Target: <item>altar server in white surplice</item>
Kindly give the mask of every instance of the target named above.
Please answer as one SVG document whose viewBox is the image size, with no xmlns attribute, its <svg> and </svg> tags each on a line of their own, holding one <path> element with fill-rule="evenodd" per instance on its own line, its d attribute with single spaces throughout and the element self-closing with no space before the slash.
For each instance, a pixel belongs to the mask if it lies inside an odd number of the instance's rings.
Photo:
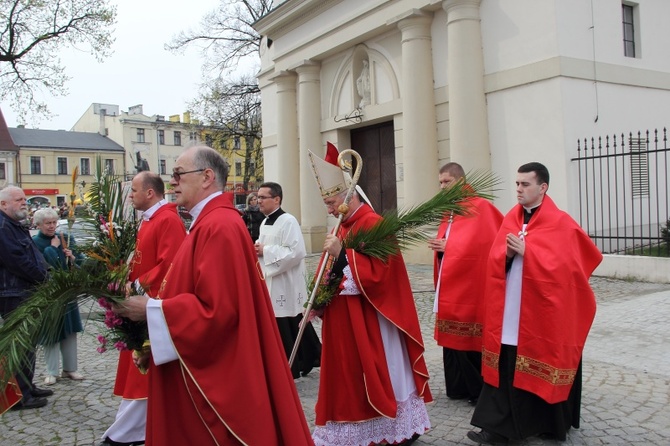
<svg viewBox="0 0 670 446">
<path fill-rule="evenodd" d="M 283 194 L 281 186 L 273 181 L 261 184 L 257 196 L 260 210 L 266 217 L 260 227 L 260 234 L 255 246 L 272 302 L 278 327 L 288 360 L 298 333 L 305 302 L 308 298 L 307 291 L 307 280 L 304 259 L 307 254 L 300 226 L 296 218 L 281 209 Z M 312 369 L 320 366 L 321 345 L 318 337 L 311 323 L 308 323 L 292 368 L 293 379 L 307 375 Z"/>
</svg>

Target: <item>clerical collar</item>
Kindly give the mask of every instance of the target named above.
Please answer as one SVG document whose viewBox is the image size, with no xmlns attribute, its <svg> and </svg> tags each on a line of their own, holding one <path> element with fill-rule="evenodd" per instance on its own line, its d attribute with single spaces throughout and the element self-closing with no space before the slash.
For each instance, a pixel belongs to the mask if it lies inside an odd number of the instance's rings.
<svg viewBox="0 0 670 446">
<path fill-rule="evenodd" d="M 537 210 L 542 203 L 541 202 L 531 208 L 529 208 L 524 206 L 524 224 L 527 224 L 532 216 Z"/>
<path fill-rule="evenodd" d="M 191 224 L 189 227 L 189 231 L 193 227 L 199 215 L 208 202 L 218 196 L 222 195 L 223 191 L 217 191 L 208 196 L 202 200 L 197 204 L 189 211 L 190 216 L 191 214 L 192 220 Z"/>
<path fill-rule="evenodd" d="M 161 199 L 156 203 L 148 209 L 142 213 L 142 218 L 144 221 L 148 221 L 159 208 L 164 205 L 168 203 L 166 199 Z"/>
<path fill-rule="evenodd" d="M 280 207 L 274 211 L 266 217 L 265 224 L 266 225 L 273 225 L 274 223 L 279 217 L 280 216 L 286 212 Z"/>
</svg>

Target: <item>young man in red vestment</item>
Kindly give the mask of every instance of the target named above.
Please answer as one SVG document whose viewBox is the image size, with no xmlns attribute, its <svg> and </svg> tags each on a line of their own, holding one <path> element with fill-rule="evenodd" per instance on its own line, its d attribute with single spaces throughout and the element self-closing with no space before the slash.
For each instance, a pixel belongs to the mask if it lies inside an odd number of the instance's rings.
<svg viewBox="0 0 670 446">
<path fill-rule="evenodd" d="M 484 287 L 486 275 L 486 264 L 491 246 L 504 216 L 489 200 L 477 197 L 466 201 L 467 215 L 462 216 L 446 215 L 438 228 L 437 237 L 429 241 L 428 245 L 434 252 L 434 278 L 436 290 L 434 310 L 436 314 L 435 337 L 438 344 L 443 347 L 443 362 L 447 397 L 453 399 L 468 399 L 471 405 L 476 403 L 482 388 L 481 363 L 482 331 L 484 315 Z M 438 177 L 441 189 L 452 187 L 468 187 L 465 181 L 465 172 L 460 164 L 451 161 L 441 168 Z"/>
<path fill-rule="evenodd" d="M 259 445 L 300 446 L 313 444 L 276 325 L 268 292 L 257 263 L 257 257 L 243 221 L 228 196 L 222 194 L 228 176 L 228 166 L 219 153 L 205 146 L 195 146 L 185 151 L 176 161 L 171 182 L 179 205 L 183 205 L 193 218 L 189 233 L 179 249 L 155 300 L 144 296 L 131 296 L 116 311 L 134 320 L 147 319 L 151 344 L 146 445 Z M 140 357 L 137 362 L 143 363 L 148 358 Z"/>
<path fill-rule="evenodd" d="M 581 359 L 583 348 L 595 314 L 596 303 L 594 294 L 589 284 L 589 277 L 602 259 L 602 255 L 581 227 L 566 213 L 560 210 L 546 194 L 549 183 L 549 173 L 544 165 L 534 162 L 520 166 L 517 173 L 516 188 L 518 204 L 505 217 L 490 252 L 486 288 L 486 312 L 484 325 L 482 370 L 485 383 L 471 422 L 483 430 L 468 432 L 468 438 L 480 444 L 504 444 L 511 440 L 519 440 L 538 435 L 563 442 L 570 427 L 579 427 L 581 396 Z"/>
<path fill-rule="evenodd" d="M 424 348 L 418 318 L 404 261 L 400 253 L 389 257 L 386 262 L 362 254 L 352 249 L 344 249 L 340 240 L 350 232 L 373 226 L 381 218 L 355 193 L 350 201 L 339 232 L 326 237 L 324 248 L 335 261 L 329 275 L 331 283 L 337 284 L 336 294 L 323 311 L 321 376 L 316 407 L 316 427 L 313 436 L 316 445 L 344 444 L 365 446 L 382 443 L 409 445 L 431 427 L 425 404 L 433 400 L 428 385 L 428 373 L 424 358 Z M 340 168 L 310 153 L 315 175 L 329 214 L 338 217 L 346 194 L 346 181 Z"/>
<path fill-rule="evenodd" d="M 143 170 L 132 179 L 129 197 L 135 209 L 143 212 L 142 219 L 138 232 L 135 251 L 131 261 L 131 270 L 127 287 L 129 295 L 133 285 L 137 291 L 143 290 L 148 296 L 155 297 L 175 255 L 186 235 L 184 224 L 177 212 L 176 205 L 167 203 L 164 197 L 164 183 L 159 175 Z M 103 435 L 104 440 L 100 446 L 110 446 L 144 444 L 145 437 L 148 388 L 148 375 L 140 372 L 133 362 L 130 351 L 125 350 L 120 352 L 114 391 L 114 395 L 123 397 L 115 421 Z"/>
</svg>

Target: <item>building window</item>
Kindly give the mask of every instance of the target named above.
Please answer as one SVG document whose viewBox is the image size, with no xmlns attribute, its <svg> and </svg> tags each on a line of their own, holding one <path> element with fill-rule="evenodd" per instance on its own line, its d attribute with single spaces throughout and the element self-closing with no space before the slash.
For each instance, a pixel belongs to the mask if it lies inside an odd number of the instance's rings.
<svg viewBox="0 0 670 446">
<path fill-rule="evenodd" d="M 197 132 L 190 132 L 189 135 L 189 139 L 192 141 L 196 141 L 197 139 Z"/>
<path fill-rule="evenodd" d="M 6 165 L 3 161 L 3 163 L 0 163 L 0 180 L 6 180 Z"/>
<path fill-rule="evenodd" d="M 159 144 L 164 145 L 165 143 L 165 137 L 164 130 L 158 130 L 158 132 Z"/>
<path fill-rule="evenodd" d="M 235 136 L 234 139 L 234 148 L 235 150 L 239 150 L 241 147 L 241 143 L 240 138 L 239 136 Z"/>
<path fill-rule="evenodd" d="M 242 174 L 242 163 L 240 162 L 235 162 L 235 175 L 237 176 L 241 176 Z"/>
<path fill-rule="evenodd" d="M 622 4 L 623 26 L 623 32 L 624 54 L 627 57 L 636 57 L 635 32 L 635 9 L 633 5 Z"/>
<path fill-rule="evenodd" d="M 112 159 L 105 159 L 104 161 L 105 168 L 105 172 L 109 174 L 114 174 L 114 160 Z"/>
<path fill-rule="evenodd" d="M 211 134 L 206 134 L 205 137 L 206 145 L 209 147 L 213 147 L 213 138 Z"/>
<path fill-rule="evenodd" d="M 145 129 L 141 128 L 137 128 L 137 142 L 144 143 L 145 141 Z"/>
<path fill-rule="evenodd" d="M 33 174 L 41 174 L 41 158 L 36 156 L 31 156 L 30 159 L 30 173 Z"/>
<path fill-rule="evenodd" d="M 83 175 L 90 175 L 90 159 L 86 158 L 81 158 L 80 161 L 80 174 Z"/>
<path fill-rule="evenodd" d="M 162 175 L 166 175 L 167 173 L 166 160 L 160 160 L 160 174 Z"/>
<path fill-rule="evenodd" d="M 67 175 L 68 173 L 67 158 L 65 157 L 58 157 L 57 159 L 57 163 L 58 175 Z"/>
<path fill-rule="evenodd" d="M 175 131 L 174 134 L 174 145 L 177 146 L 181 146 L 181 132 L 179 131 Z"/>
</svg>

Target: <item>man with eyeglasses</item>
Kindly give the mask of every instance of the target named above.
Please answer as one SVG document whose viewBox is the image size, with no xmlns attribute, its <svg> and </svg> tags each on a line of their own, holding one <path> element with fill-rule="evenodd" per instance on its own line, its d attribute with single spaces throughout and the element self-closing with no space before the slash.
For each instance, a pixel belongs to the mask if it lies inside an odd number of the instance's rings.
<svg viewBox="0 0 670 446">
<path fill-rule="evenodd" d="M 258 193 L 259 209 L 266 217 L 260 227 L 260 234 L 255 246 L 270 295 L 275 317 L 286 355 L 289 358 L 294 345 L 302 318 L 303 306 L 308 298 L 307 293 L 305 265 L 306 248 L 299 223 L 294 216 L 284 211 L 281 207 L 283 196 L 282 188 L 278 183 L 267 182 L 260 185 Z M 292 369 L 293 379 L 308 375 L 312 368 L 320 365 L 321 344 L 311 323 L 307 323 Z"/>
<path fill-rule="evenodd" d="M 115 311 L 134 320 L 147 319 L 151 344 L 150 356 L 136 359 L 141 364 L 150 363 L 146 445 L 184 444 L 213 445 L 224 444 L 311 445 L 310 434 L 281 343 L 267 289 L 257 265 L 257 257 L 243 221 L 228 196 L 222 194 L 228 175 L 228 165 L 218 152 L 206 146 L 196 146 L 187 150 L 177 159 L 171 181 L 178 205 L 184 206 L 193 218 L 188 235 L 182 244 L 158 292 L 158 299 L 132 295 Z"/>
</svg>

